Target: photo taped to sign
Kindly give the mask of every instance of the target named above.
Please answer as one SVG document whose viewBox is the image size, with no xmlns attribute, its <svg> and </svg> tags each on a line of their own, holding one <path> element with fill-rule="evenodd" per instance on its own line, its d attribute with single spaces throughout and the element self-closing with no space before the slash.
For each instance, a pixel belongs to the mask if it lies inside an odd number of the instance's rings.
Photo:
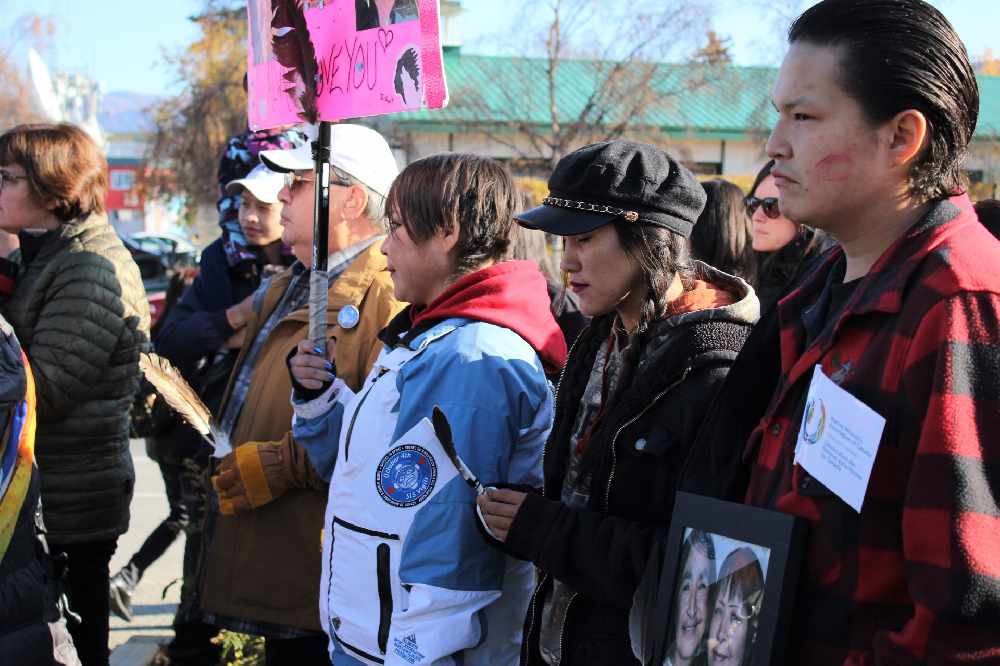
<svg viewBox="0 0 1000 666">
<path fill-rule="evenodd" d="M 356 22 L 357 31 L 361 31 L 419 19 L 419 11 L 415 0 L 355 0 Z"/>
<path fill-rule="evenodd" d="M 275 59 L 271 43 L 272 36 L 271 23 L 272 9 L 271 0 L 248 0 L 248 27 L 250 43 L 250 52 L 252 56 L 252 63 L 256 65 L 262 65 Z"/>
</svg>

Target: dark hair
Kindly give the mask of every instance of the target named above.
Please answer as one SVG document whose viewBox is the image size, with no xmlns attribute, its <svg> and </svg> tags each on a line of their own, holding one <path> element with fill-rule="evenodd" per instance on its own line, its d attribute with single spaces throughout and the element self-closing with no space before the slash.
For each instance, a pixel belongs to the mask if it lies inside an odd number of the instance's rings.
<svg viewBox="0 0 1000 666">
<path fill-rule="evenodd" d="M 405 97 L 404 87 L 402 77 L 402 73 L 404 68 L 409 75 L 414 83 L 415 88 L 418 90 L 420 85 L 419 79 L 420 73 L 416 50 L 410 47 L 402 54 L 397 63 L 394 83 L 395 91 L 402 97 L 404 102 L 408 102 Z"/>
<path fill-rule="evenodd" d="M 20 124 L 0 135 L 0 165 L 16 164 L 24 169 L 34 197 L 42 205 L 53 204 L 52 213 L 63 223 L 88 215 L 104 213 L 108 187 L 107 162 L 96 143 L 83 130 L 69 123 L 51 124 Z"/>
<path fill-rule="evenodd" d="M 739 187 L 727 181 L 718 179 L 701 183 L 707 195 L 706 206 L 694 227 L 690 239 L 692 256 L 726 273 L 741 277 L 752 285 L 756 285 L 757 269 L 757 259 L 752 246 L 751 221 L 745 210 L 743 192 Z"/>
<path fill-rule="evenodd" d="M 449 233 L 457 226 L 460 233 L 455 250 L 456 275 L 468 274 L 489 260 L 498 261 L 506 255 L 510 246 L 513 215 L 519 209 L 520 198 L 513 178 L 506 166 L 495 160 L 469 154 L 450 153 L 431 156 L 415 161 L 406 167 L 393 182 L 387 198 L 387 212 L 391 224 L 402 224 L 414 242 L 421 243 L 436 235 Z"/>
<path fill-rule="evenodd" d="M 772 159 L 763 166 L 758 173 L 749 191 L 747 196 L 755 196 L 757 189 L 766 178 L 771 175 L 772 170 L 775 165 L 775 160 Z"/>
<path fill-rule="evenodd" d="M 545 232 L 520 226 L 515 224 L 512 229 L 509 255 L 511 259 L 532 261 L 536 263 L 548 282 L 553 285 L 562 285 L 562 276 L 555 259 L 547 247 L 547 240 Z M 526 206 L 521 209 L 526 210 Z"/>
<path fill-rule="evenodd" d="M 634 261 L 640 270 L 642 281 L 646 288 L 646 296 L 640 308 L 636 331 L 637 343 L 629 346 L 629 351 L 624 363 L 632 368 L 638 366 L 640 353 L 647 343 L 651 325 L 667 316 L 670 304 L 666 293 L 676 277 L 686 278 L 691 274 L 689 244 L 686 238 L 663 227 L 626 221 L 622 216 L 611 222 L 624 253 Z M 598 444 L 590 443 L 590 437 L 601 424 L 595 420 L 588 431 L 580 468 L 576 483 L 577 487 L 586 487 L 591 481 L 591 474 L 606 454 L 607 438 L 601 438 Z"/>
<path fill-rule="evenodd" d="M 667 292 L 676 275 L 684 277 L 690 274 L 688 239 L 663 227 L 632 223 L 618 217 L 613 223 L 619 241 L 625 253 L 637 263 L 647 290 L 646 299 L 641 307 L 636 333 L 645 333 L 651 324 L 663 318 L 668 310 Z"/>
<path fill-rule="evenodd" d="M 978 84 L 964 45 L 947 19 L 935 8 L 922 0 L 824 0 L 804 12 L 789 29 L 789 43 L 804 42 L 820 46 L 844 47 L 839 79 L 843 89 L 860 103 L 872 125 L 882 124 L 904 110 L 914 109 L 922 113 L 928 121 L 928 147 L 915 162 L 910 174 L 910 189 L 913 194 L 928 200 L 945 197 L 965 189 L 965 177 L 961 164 L 976 127 L 979 110 Z"/>
<path fill-rule="evenodd" d="M 715 564 L 716 556 L 714 542 L 708 533 L 699 529 L 692 529 L 683 543 L 679 561 L 679 568 L 677 572 L 677 582 L 674 590 L 678 589 L 683 580 L 684 571 L 691 556 L 692 551 L 696 548 L 704 553 L 710 564 L 710 579 L 706 582 L 710 587 L 715 584 L 716 568 Z M 666 644 L 671 650 L 676 643 L 676 622 L 669 623 Z M 675 591 L 672 607 L 674 613 L 678 607 L 679 601 L 679 594 Z M 706 614 L 706 624 L 710 622 L 711 616 Z M 706 634 L 709 628 L 706 626 L 705 630 Z"/>
<path fill-rule="evenodd" d="M 743 604 L 742 612 L 747 622 L 745 643 L 746 647 L 753 647 L 759 622 L 765 579 L 759 560 L 753 550 L 746 546 L 742 546 L 729 553 L 720 568 L 717 581 L 711 602 L 713 608 L 720 598 L 732 598 L 738 594 Z M 750 665 L 752 658 L 752 649 L 744 649 L 741 666 Z"/>
<path fill-rule="evenodd" d="M 973 206 L 980 221 L 995 237 L 1000 238 L 1000 201 L 993 199 L 986 199 L 978 202 Z"/>
</svg>

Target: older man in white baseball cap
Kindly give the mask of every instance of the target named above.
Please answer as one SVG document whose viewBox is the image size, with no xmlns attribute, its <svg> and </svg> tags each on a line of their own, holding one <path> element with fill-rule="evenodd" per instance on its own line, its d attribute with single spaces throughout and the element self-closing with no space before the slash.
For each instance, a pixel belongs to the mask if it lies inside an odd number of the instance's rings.
<svg viewBox="0 0 1000 666">
<path fill-rule="evenodd" d="M 229 432 L 234 451 L 223 460 L 213 481 L 218 496 L 215 531 L 206 557 L 201 601 L 210 621 L 219 626 L 264 636 L 268 663 L 327 663 L 327 643 L 319 623 L 317 588 L 321 576 L 320 541 L 326 497 L 325 484 L 316 477 L 303 451 L 291 439 L 290 381 L 285 367 L 286 357 L 308 334 L 308 285 L 313 242 L 314 164 L 309 145 L 291 150 L 262 151 L 260 160 L 273 171 L 284 172 L 284 185 L 280 191 L 282 238 L 299 260 L 290 269 L 274 278 L 257 296 L 255 314 L 221 408 L 220 426 Z M 330 284 L 328 302 L 329 369 L 357 391 L 382 347 L 377 335 L 402 306 L 393 298 L 393 287 L 381 249 L 386 195 L 398 171 L 390 146 L 378 132 L 360 125 L 336 124 L 332 129 L 328 262 Z M 315 139 L 315 126 L 306 131 Z"/>
<path fill-rule="evenodd" d="M 336 124 L 331 129 L 331 154 L 330 161 L 334 168 L 352 177 L 373 191 L 385 197 L 398 172 L 398 167 L 390 147 L 381 134 L 371 128 L 354 124 Z M 260 156 L 262 162 L 275 172 L 293 172 L 314 171 L 314 161 L 310 144 L 305 144 L 295 149 L 261 151 Z M 318 133 L 316 125 L 309 125 L 304 130 L 311 140 L 315 140 Z"/>
<path fill-rule="evenodd" d="M 399 170 L 392 152 L 382 135 L 368 127 L 352 124 L 339 124 L 332 127 L 330 160 L 331 172 L 329 223 L 329 266 L 335 266 L 335 254 L 364 241 L 381 232 L 385 217 L 384 204 L 390 187 Z M 285 228 L 283 239 L 306 267 L 310 265 L 313 239 L 314 163 L 310 144 L 291 150 L 262 151 L 260 157 L 262 162 L 276 172 L 286 172 L 286 186 L 278 197 L 285 204 L 281 222 Z M 309 126 L 305 133 L 314 139 L 317 133 L 316 126 Z"/>
</svg>

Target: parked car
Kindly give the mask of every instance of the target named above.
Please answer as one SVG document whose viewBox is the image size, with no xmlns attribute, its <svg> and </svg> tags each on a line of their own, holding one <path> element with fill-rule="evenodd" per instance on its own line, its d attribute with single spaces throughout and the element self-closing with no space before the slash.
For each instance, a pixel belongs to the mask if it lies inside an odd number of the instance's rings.
<svg viewBox="0 0 1000 666">
<path fill-rule="evenodd" d="M 201 253 L 189 242 L 181 237 L 170 234 L 158 234 L 138 232 L 123 240 L 139 268 L 149 303 L 152 327 L 163 312 L 166 298 L 166 291 L 172 275 L 178 271 L 197 267 Z"/>
<path fill-rule="evenodd" d="M 148 253 L 160 256 L 166 259 L 168 267 L 187 266 L 197 265 L 200 257 L 200 252 L 186 239 L 178 235 L 166 233 L 160 234 L 145 232 L 136 232 L 126 240 L 135 247 Z"/>
<path fill-rule="evenodd" d="M 125 243 L 138 267 L 148 299 L 151 318 L 151 325 L 155 324 L 158 317 L 162 312 L 165 300 L 167 286 L 169 281 L 171 268 L 163 257 L 140 249 L 126 239 Z"/>
<path fill-rule="evenodd" d="M 125 244 L 130 251 L 134 260 L 139 268 L 142 279 L 147 292 L 165 290 L 167 285 L 172 267 L 164 257 L 144 250 L 126 240 Z"/>
</svg>

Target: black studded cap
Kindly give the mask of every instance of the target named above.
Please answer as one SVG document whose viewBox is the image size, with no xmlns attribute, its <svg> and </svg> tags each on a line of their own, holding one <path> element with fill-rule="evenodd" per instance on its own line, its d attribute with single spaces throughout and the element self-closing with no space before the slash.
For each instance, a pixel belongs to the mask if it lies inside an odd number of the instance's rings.
<svg viewBox="0 0 1000 666">
<path fill-rule="evenodd" d="M 618 219 L 666 228 L 688 238 L 707 201 L 705 191 L 692 173 L 662 149 L 651 145 L 623 140 L 616 140 L 586 146 L 571 153 L 559 161 L 548 182 L 550 192 L 541 205 L 516 216 L 517 221 L 523 226 L 562 236 L 586 233 Z"/>
</svg>

